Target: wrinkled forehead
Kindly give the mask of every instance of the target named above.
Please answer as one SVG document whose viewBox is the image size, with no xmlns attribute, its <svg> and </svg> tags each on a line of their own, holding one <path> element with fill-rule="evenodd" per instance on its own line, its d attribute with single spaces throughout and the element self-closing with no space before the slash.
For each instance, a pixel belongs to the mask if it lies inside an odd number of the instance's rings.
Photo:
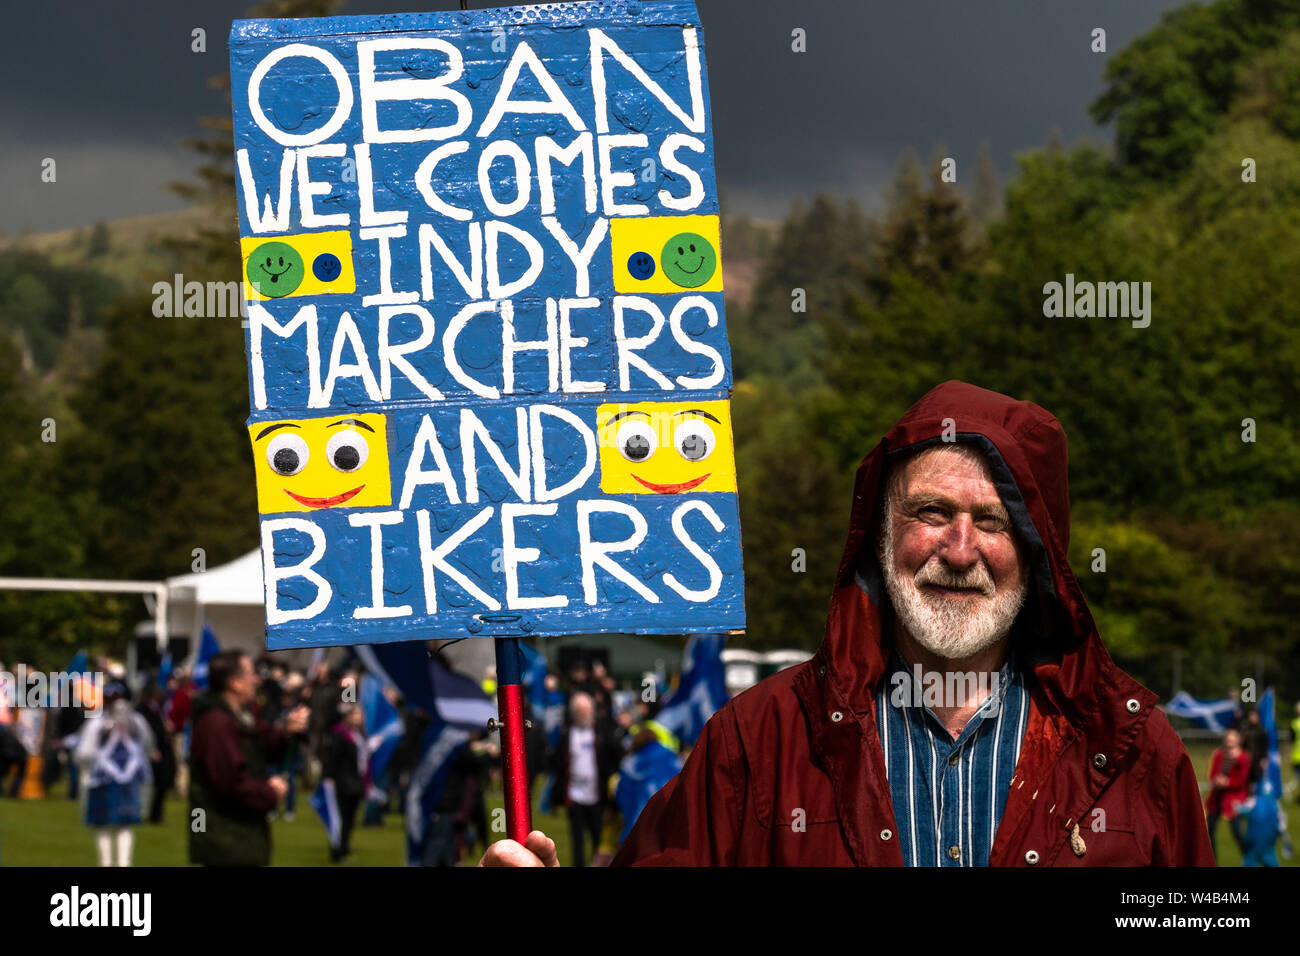
<svg viewBox="0 0 1300 956">
<path fill-rule="evenodd" d="M 968 445 L 932 446 L 895 463 L 890 476 L 890 490 L 896 503 L 918 496 L 927 497 L 958 498 L 967 504 L 975 504 L 1000 510 L 1004 507 L 987 460 L 979 451 Z"/>
</svg>

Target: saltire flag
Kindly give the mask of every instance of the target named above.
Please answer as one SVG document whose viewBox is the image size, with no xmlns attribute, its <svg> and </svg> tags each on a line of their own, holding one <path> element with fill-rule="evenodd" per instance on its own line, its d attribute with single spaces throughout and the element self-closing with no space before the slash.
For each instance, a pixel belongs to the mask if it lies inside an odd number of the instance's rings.
<svg viewBox="0 0 1300 956">
<path fill-rule="evenodd" d="M 404 729 L 400 714 L 384 694 L 384 686 L 379 678 L 365 674 L 360 680 L 360 700 L 365 716 L 365 723 L 370 754 L 370 766 L 372 779 L 379 779 L 402 737 Z"/>
<path fill-rule="evenodd" d="M 202 631 L 201 643 L 193 674 L 193 678 L 197 688 L 205 690 L 208 686 L 209 676 L 208 663 L 221 649 L 210 626 L 205 624 Z"/>
<path fill-rule="evenodd" d="M 1164 708 L 1166 713 L 1187 719 L 1194 726 L 1218 732 L 1226 731 L 1232 724 L 1235 714 L 1235 704 L 1232 698 L 1209 700 L 1196 698 L 1185 691 L 1181 691 L 1169 700 Z"/>
<path fill-rule="evenodd" d="M 337 850 L 341 844 L 341 816 L 338 806 L 334 781 L 330 779 L 322 779 L 317 789 L 310 799 L 310 803 L 322 820 L 326 828 L 330 847 Z"/>
<path fill-rule="evenodd" d="M 546 677 L 549 671 L 546 659 L 541 652 L 521 640 L 518 644 L 523 658 L 521 682 L 531 709 L 535 715 L 540 716 L 541 710 L 541 695 L 544 691 Z"/>
<path fill-rule="evenodd" d="M 418 866 L 423 860 L 429 822 L 436 810 L 452 766 L 469 737 L 468 731 L 449 722 L 441 716 L 436 689 L 435 669 L 446 671 L 430 656 L 422 641 L 355 646 L 355 651 L 372 675 L 385 685 L 394 687 L 401 693 L 410 709 L 423 711 L 430 721 L 420 740 L 420 758 L 410 777 L 404 811 L 407 840 L 407 865 Z M 485 699 L 477 685 L 465 678 L 480 698 Z M 484 728 L 487 718 L 474 728 Z"/>
<path fill-rule="evenodd" d="M 436 656 L 429 656 L 428 660 L 438 714 L 448 724 L 465 731 L 481 731 L 486 729 L 488 721 L 497 717 L 497 706 L 476 681 L 465 675 L 447 668 Z"/>
<path fill-rule="evenodd" d="M 654 794 L 665 785 L 681 770 L 682 762 L 678 754 L 656 740 L 649 743 L 624 758 L 620 765 L 618 782 L 615 793 L 615 800 L 626 824 L 620 836 L 620 842 L 626 839 L 641 812 Z"/>
<path fill-rule="evenodd" d="M 563 690 L 557 686 L 547 690 L 546 683 L 549 669 L 545 656 L 538 650 L 523 642 L 518 642 L 524 657 L 522 681 L 526 697 L 534 718 L 541 721 L 546 731 L 548 744 L 553 747 L 558 746 L 563 726 L 565 700 Z"/>
<path fill-rule="evenodd" d="M 1268 751 L 1267 770 L 1261 777 L 1257 785 L 1257 792 L 1265 789 L 1273 795 L 1280 796 L 1283 790 L 1280 754 L 1275 712 L 1275 696 L 1273 688 L 1269 688 L 1262 697 L 1258 705 L 1260 713 L 1261 723 L 1267 737 Z"/>
<path fill-rule="evenodd" d="M 693 745 L 710 717 L 728 701 L 729 697 L 725 683 L 725 670 L 721 657 L 726 636 L 718 634 L 697 634 L 690 638 L 684 653 L 683 669 L 680 682 L 675 691 L 664 700 L 655 720 L 667 728 L 685 744 Z"/>
</svg>

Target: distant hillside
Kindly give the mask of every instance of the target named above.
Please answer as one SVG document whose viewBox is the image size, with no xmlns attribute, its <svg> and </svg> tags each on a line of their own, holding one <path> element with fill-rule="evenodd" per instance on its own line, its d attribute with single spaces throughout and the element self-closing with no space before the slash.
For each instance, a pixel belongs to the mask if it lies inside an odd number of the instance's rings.
<svg viewBox="0 0 1300 956">
<path fill-rule="evenodd" d="M 165 251 L 165 240 L 191 237 L 206 215 L 202 209 L 191 209 L 184 212 L 127 218 L 90 226 L 0 240 L 0 254 L 12 251 L 35 252 L 49 257 L 52 264 L 61 267 L 91 268 L 117 280 L 127 287 L 143 278 L 152 281 L 168 269 L 172 256 Z"/>
</svg>

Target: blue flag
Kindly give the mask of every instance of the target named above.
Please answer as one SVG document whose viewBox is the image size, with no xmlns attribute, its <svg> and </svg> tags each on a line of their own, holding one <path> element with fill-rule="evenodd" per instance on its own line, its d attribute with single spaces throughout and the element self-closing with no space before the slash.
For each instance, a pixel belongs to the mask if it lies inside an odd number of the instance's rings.
<svg viewBox="0 0 1300 956">
<path fill-rule="evenodd" d="M 1223 733 L 1232 723 L 1235 710 L 1233 698 L 1210 700 L 1196 698 L 1184 691 L 1180 691 L 1164 705 L 1166 713 L 1184 718 L 1197 727 Z"/>
<path fill-rule="evenodd" d="M 461 730 L 472 732 L 485 730 L 489 720 L 497 716 L 497 706 L 474 679 L 445 667 L 437 657 L 428 657 L 428 664 L 431 675 L 438 714 L 445 722 Z"/>
<path fill-rule="evenodd" d="M 170 650 L 165 652 L 160 662 L 156 680 L 158 688 L 166 688 L 167 682 L 172 674 L 174 668 L 173 659 Z"/>
<path fill-rule="evenodd" d="M 685 651 L 682 676 L 677 689 L 665 700 L 655 719 L 669 730 L 685 744 L 693 745 L 710 717 L 730 699 L 725 686 L 725 670 L 721 657 L 726 636 L 715 634 L 707 635 L 701 634 L 691 636 Z"/>
<path fill-rule="evenodd" d="M 1257 786 L 1257 793 L 1266 789 L 1276 798 L 1280 798 L 1283 791 L 1281 765 L 1275 711 L 1275 696 L 1273 688 L 1269 688 L 1259 702 L 1261 725 L 1266 732 L 1268 747 L 1268 760 L 1266 772 L 1262 774 Z"/>
<path fill-rule="evenodd" d="M 373 780 L 379 779 L 402 737 L 404 729 L 400 714 L 384 694 L 384 686 L 379 678 L 366 674 L 360 681 L 360 699 L 364 714 L 370 754 L 370 767 Z"/>
<path fill-rule="evenodd" d="M 338 806 L 333 779 L 322 779 L 317 789 L 310 799 L 310 803 L 322 820 L 326 828 L 330 847 L 336 849 L 341 845 L 341 816 Z"/>
<path fill-rule="evenodd" d="M 518 643 L 524 655 L 522 682 L 533 719 L 540 720 L 547 733 L 548 744 L 553 747 L 558 745 L 563 726 L 565 698 L 563 690 L 558 686 L 547 690 L 546 683 L 549 669 L 545 656 L 524 642 Z"/>
<path fill-rule="evenodd" d="M 420 759 L 411 774 L 404 810 L 407 835 L 407 864 L 415 866 L 423 862 L 431 817 L 435 814 L 451 768 L 469 738 L 467 731 L 448 722 L 441 716 L 436 691 L 435 670 L 444 670 L 430 655 L 421 641 L 373 645 L 358 645 L 354 650 L 373 676 L 386 685 L 395 687 L 405 698 L 408 708 L 422 710 L 430 721 L 420 740 Z M 486 699 L 481 690 L 470 681 L 480 699 Z M 476 727 L 485 727 L 485 720 Z"/>
<path fill-rule="evenodd" d="M 542 704 L 541 696 L 544 692 L 545 680 L 549 670 L 545 656 L 541 652 L 521 640 L 518 644 L 523 657 L 521 681 L 529 705 L 535 716 L 541 716 Z"/>
<path fill-rule="evenodd" d="M 624 820 L 625 825 L 620 837 L 620 842 L 625 840 L 643 809 L 656 792 L 669 782 L 681 770 L 682 762 L 678 754 L 657 741 L 652 741 L 623 759 L 620 765 L 618 783 L 615 794 L 615 799 Z"/>
<path fill-rule="evenodd" d="M 207 689 L 209 680 L 208 663 L 221 649 L 210 626 L 205 624 L 202 631 L 201 643 L 193 675 L 196 687 L 200 689 Z"/>
</svg>

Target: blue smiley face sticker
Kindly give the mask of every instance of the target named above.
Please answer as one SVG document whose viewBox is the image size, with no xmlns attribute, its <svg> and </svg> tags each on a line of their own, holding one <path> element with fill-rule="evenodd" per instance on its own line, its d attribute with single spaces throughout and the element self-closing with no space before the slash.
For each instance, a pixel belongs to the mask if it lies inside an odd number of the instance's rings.
<svg viewBox="0 0 1300 956">
<path fill-rule="evenodd" d="M 645 252 L 634 252 L 628 261 L 628 272 L 634 278 L 640 280 L 648 280 L 653 276 L 656 270 L 656 263 L 654 257 Z"/>
<path fill-rule="evenodd" d="M 336 255 L 326 252 L 318 255 L 314 260 L 312 266 L 313 275 L 322 282 L 330 282 L 340 277 L 342 269 L 341 261 Z"/>
</svg>

